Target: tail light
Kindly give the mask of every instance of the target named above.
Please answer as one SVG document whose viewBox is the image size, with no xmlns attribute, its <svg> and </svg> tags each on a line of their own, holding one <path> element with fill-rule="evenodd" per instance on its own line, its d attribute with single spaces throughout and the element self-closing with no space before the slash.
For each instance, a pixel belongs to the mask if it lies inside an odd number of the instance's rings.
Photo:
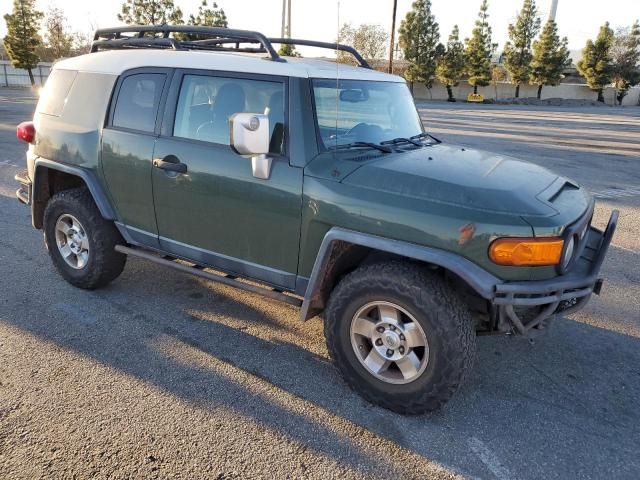
<svg viewBox="0 0 640 480">
<path fill-rule="evenodd" d="M 26 121 L 19 124 L 16 129 L 16 134 L 17 138 L 31 144 L 35 142 L 36 131 L 34 125 L 32 121 Z"/>
</svg>

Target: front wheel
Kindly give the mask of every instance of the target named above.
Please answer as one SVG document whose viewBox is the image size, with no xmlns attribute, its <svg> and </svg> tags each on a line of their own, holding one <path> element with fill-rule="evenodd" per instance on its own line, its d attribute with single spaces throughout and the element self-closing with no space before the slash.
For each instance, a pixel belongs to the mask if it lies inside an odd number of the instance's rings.
<svg viewBox="0 0 640 480">
<path fill-rule="evenodd" d="M 462 383 L 472 366 L 475 355 L 475 333 L 471 315 L 465 304 L 441 277 L 417 264 L 395 261 L 361 267 L 343 278 L 331 295 L 325 314 L 325 335 L 330 354 L 348 384 L 370 402 L 402 414 L 419 414 L 438 409 L 449 400 Z"/>
<path fill-rule="evenodd" d="M 123 270 L 127 256 L 113 250 L 116 245 L 123 242 L 122 238 L 113 223 L 104 219 L 97 208 L 89 191 L 85 188 L 77 188 L 59 192 L 52 196 L 48 202 L 44 214 L 44 234 L 50 257 L 57 270 L 66 281 L 79 288 L 92 289 L 104 286 L 119 276 Z"/>
</svg>

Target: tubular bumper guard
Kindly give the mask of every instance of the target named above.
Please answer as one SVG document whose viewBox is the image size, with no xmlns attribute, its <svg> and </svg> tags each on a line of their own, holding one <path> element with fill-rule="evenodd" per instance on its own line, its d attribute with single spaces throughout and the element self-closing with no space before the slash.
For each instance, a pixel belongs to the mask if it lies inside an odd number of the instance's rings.
<svg viewBox="0 0 640 480">
<path fill-rule="evenodd" d="M 507 319 L 513 325 L 519 334 L 526 335 L 545 320 L 558 313 L 568 313 L 579 310 L 585 306 L 592 293 L 599 294 L 603 282 L 598 275 L 618 222 L 619 212 L 614 209 L 604 232 L 590 226 L 585 246 L 569 272 L 558 277 L 549 280 L 506 283 L 496 285 L 493 303 L 497 306 L 500 325 Z M 535 317 L 525 323 L 516 312 L 516 307 L 540 307 L 541 309 Z"/>
<path fill-rule="evenodd" d="M 27 169 L 20 172 L 14 176 L 15 180 L 20 184 L 20 188 L 16 192 L 16 196 L 19 201 L 24 204 L 29 205 L 31 204 L 32 190 L 32 183 L 28 175 Z"/>
</svg>

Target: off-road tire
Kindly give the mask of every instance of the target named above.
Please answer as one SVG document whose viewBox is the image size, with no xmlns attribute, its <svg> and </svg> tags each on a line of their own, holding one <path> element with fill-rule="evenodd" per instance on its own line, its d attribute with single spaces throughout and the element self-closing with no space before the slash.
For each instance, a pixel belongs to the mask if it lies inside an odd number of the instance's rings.
<svg viewBox="0 0 640 480">
<path fill-rule="evenodd" d="M 341 374 L 350 387 L 370 402 L 401 414 L 416 415 L 436 410 L 443 406 L 459 388 L 472 368 L 476 352 L 476 335 L 471 313 L 461 298 L 445 281 L 442 277 L 418 264 L 400 261 L 393 261 L 363 266 L 345 276 L 333 290 L 325 312 L 324 332 L 329 352 Z M 361 364 L 351 344 L 350 333 L 351 320 L 360 307 L 374 301 L 385 301 L 394 303 L 408 311 L 419 322 L 427 337 L 429 344 L 429 358 L 426 368 L 418 378 L 407 384 L 394 384 L 378 379 Z"/>
<path fill-rule="evenodd" d="M 105 286 L 119 276 L 123 270 L 126 262 L 126 255 L 116 252 L 113 248 L 118 244 L 125 244 L 113 222 L 104 219 L 100 213 L 88 189 L 82 187 L 58 192 L 50 198 L 45 209 L 43 230 L 48 251 L 54 265 L 62 277 L 69 283 L 79 288 L 91 290 Z M 55 226 L 58 218 L 64 214 L 69 214 L 78 219 L 84 228 L 89 240 L 89 258 L 86 265 L 80 269 L 75 269 L 67 264 L 58 250 L 55 237 Z"/>
</svg>

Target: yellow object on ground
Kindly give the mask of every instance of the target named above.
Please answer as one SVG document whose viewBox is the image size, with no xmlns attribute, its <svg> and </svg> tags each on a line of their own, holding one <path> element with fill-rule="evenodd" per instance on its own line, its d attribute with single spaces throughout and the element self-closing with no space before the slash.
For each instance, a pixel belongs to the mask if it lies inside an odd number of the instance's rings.
<svg viewBox="0 0 640 480">
<path fill-rule="evenodd" d="M 476 103 L 480 103 L 484 102 L 484 98 L 482 95 L 478 94 L 470 93 L 467 98 L 467 101 L 470 102 Z"/>
</svg>

